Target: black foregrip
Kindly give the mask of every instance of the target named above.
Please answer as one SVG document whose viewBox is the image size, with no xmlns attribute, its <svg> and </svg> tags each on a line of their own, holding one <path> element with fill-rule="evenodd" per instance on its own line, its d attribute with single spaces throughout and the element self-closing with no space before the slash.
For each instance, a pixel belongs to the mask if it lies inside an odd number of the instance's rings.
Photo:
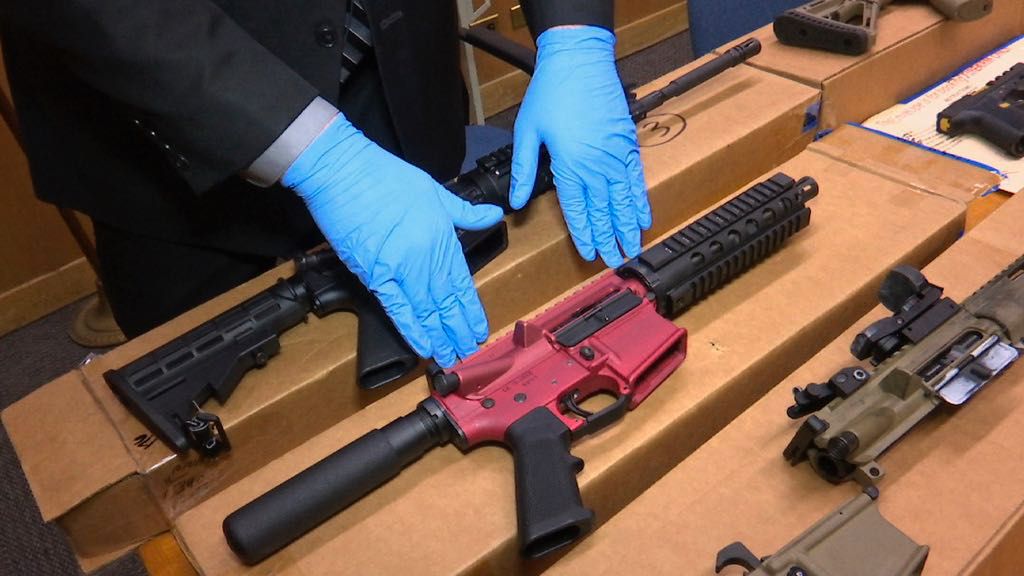
<svg viewBox="0 0 1024 576">
<path fill-rule="evenodd" d="M 222 403 L 231 395 L 241 378 L 249 369 L 263 365 L 280 350 L 278 334 L 303 321 L 311 306 L 303 286 L 296 279 L 284 280 L 119 369 L 107 371 L 103 376 L 110 387 L 134 415 L 172 449 L 181 452 L 189 449 L 189 441 L 181 426 L 195 413 L 195 406 L 213 397 Z"/>
<path fill-rule="evenodd" d="M 583 461 L 570 454 L 571 431 L 545 407 L 538 407 L 509 427 L 505 436 L 514 458 L 518 529 L 521 553 L 527 558 L 535 558 L 570 544 L 591 531 L 593 522 L 593 512 L 583 506 L 576 476 L 583 468 Z"/>
<path fill-rule="evenodd" d="M 358 311 L 357 369 L 359 386 L 365 389 L 374 389 L 402 377 L 414 369 L 420 361 L 419 356 L 413 351 L 399 333 L 390 319 L 376 300 L 370 300 L 364 309 Z"/>
<path fill-rule="evenodd" d="M 399 473 L 406 466 L 417 459 L 427 450 L 448 440 L 448 425 L 438 413 L 429 411 L 424 406 L 428 400 L 411 413 L 392 422 L 380 429 L 373 430 L 229 515 L 223 522 L 223 530 L 230 547 L 246 565 L 258 563 L 300 537 Z"/>
<path fill-rule="evenodd" d="M 376 297 L 372 295 L 355 275 L 344 266 L 332 251 L 323 251 L 300 257 L 297 261 L 298 273 L 313 303 L 313 311 L 319 318 L 343 310 L 354 312 L 358 318 L 357 353 L 357 382 L 363 389 L 375 389 L 403 376 L 418 364 L 419 359 L 401 336 Z"/>
<path fill-rule="evenodd" d="M 804 203 L 818 194 L 818 186 L 812 178 L 805 177 L 798 181 L 780 173 L 747 190 L 641 254 L 618 269 L 618 275 L 640 279 L 655 295 L 659 312 L 666 317 L 674 317 L 772 254 L 789 238 L 809 223 L 810 211 Z"/>
</svg>

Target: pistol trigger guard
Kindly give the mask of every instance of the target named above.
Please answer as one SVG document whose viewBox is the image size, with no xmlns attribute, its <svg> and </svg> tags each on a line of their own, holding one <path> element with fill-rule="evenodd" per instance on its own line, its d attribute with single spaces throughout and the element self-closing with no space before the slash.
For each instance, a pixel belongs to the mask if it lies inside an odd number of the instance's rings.
<svg viewBox="0 0 1024 576">
<path fill-rule="evenodd" d="M 613 403 L 596 413 L 583 409 L 577 402 L 580 392 L 576 389 L 565 398 L 564 403 L 567 410 L 585 419 L 585 424 L 573 432 L 574 437 L 578 438 L 593 433 L 597 432 L 623 417 L 628 407 L 630 396 L 625 394 L 619 395 Z"/>
</svg>

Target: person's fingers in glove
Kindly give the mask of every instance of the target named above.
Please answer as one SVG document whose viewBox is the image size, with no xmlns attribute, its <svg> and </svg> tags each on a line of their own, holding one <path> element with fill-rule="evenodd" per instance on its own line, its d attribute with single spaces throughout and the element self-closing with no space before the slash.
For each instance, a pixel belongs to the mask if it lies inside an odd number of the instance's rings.
<svg viewBox="0 0 1024 576">
<path fill-rule="evenodd" d="M 455 227 L 470 231 L 483 230 L 495 225 L 503 218 L 504 213 L 499 206 L 487 204 L 475 205 L 457 196 L 442 186 L 435 185 L 435 193 L 439 201 L 451 219 Z"/>
<path fill-rule="evenodd" d="M 627 174 L 630 184 L 630 191 L 632 195 L 637 217 L 637 224 L 643 230 L 649 229 L 653 222 L 652 213 L 649 201 L 643 166 L 641 161 L 639 151 L 629 153 L 627 160 Z"/>
<path fill-rule="evenodd" d="M 540 139 L 534 130 L 525 127 L 521 129 L 515 129 L 513 135 L 513 151 L 509 204 L 514 210 L 518 210 L 525 206 L 532 194 L 536 178 L 540 152 Z"/>
<path fill-rule="evenodd" d="M 570 236 L 580 255 L 585 261 L 593 261 L 597 254 L 593 241 L 593 236 L 589 219 L 585 185 L 573 175 L 562 173 L 558 170 L 553 170 L 554 181 L 557 195 Z"/>
<path fill-rule="evenodd" d="M 631 258 L 636 256 L 640 253 L 641 243 L 641 230 L 638 219 L 634 197 L 628 180 L 623 178 L 618 180 L 609 181 L 608 186 L 612 221 L 612 227 L 615 231 L 616 239 L 621 247 L 624 254 Z"/>
<path fill-rule="evenodd" d="M 431 290 L 434 307 L 438 313 L 448 338 L 454 346 L 454 354 L 464 358 L 478 350 L 479 346 L 457 293 L 450 290 L 450 286 L 446 286 L 441 290 L 432 285 Z"/>
<path fill-rule="evenodd" d="M 468 272 L 468 266 L 465 274 L 454 274 L 450 282 L 460 303 L 467 322 L 477 343 L 482 343 L 487 339 L 489 332 L 489 324 L 477 291 Z"/>
<path fill-rule="evenodd" d="M 413 305 L 419 322 L 429 336 L 433 345 L 432 355 L 435 361 L 443 368 L 449 368 L 455 364 L 457 357 L 452 339 L 450 335 L 450 330 L 457 330 L 458 326 L 447 327 L 442 324 L 443 320 L 433 301 L 428 299 L 424 300 L 414 297 L 418 302 Z"/>
<path fill-rule="evenodd" d="M 489 327 L 484 309 L 474 284 L 467 264 L 463 257 L 453 257 L 448 277 L 447 288 L 457 301 L 461 309 L 466 324 L 472 337 L 471 341 L 477 343 L 485 341 L 489 332 Z M 456 227 L 471 230 L 485 229 L 497 223 L 504 215 L 500 207 L 491 205 L 476 206 L 456 196 L 439 185 L 435 191 Z M 460 356 L 464 357 L 476 349 L 472 344 L 465 346 L 456 346 Z M 461 352 L 473 348 L 468 353 Z"/>
<path fill-rule="evenodd" d="M 587 210 L 593 243 L 598 253 L 607 266 L 616 267 L 622 264 L 623 260 L 616 242 L 616 235 L 612 225 L 610 189 L 607 179 L 601 173 L 592 172 L 581 175 L 586 187 Z"/>
<path fill-rule="evenodd" d="M 550 28 L 537 39 L 538 52 L 536 68 L 515 123 L 510 203 L 516 208 L 529 199 L 541 145 L 545 146 L 550 154 L 557 194 L 572 238 L 582 258 L 592 260 L 596 251 L 609 266 L 621 265 L 623 253 L 632 258 L 640 251 L 640 231 L 650 228 L 652 220 L 636 134 L 614 62 L 615 37 L 609 30 L 591 26 Z"/>
<path fill-rule="evenodd" d="M 395 325 L 403 327 L 400 331 L 415 353 L 424 358 L 435 356 L 430 337 L 420 322 L 411 304 L 402 289 L 394 279 L 389 279 L 377 285 L 373 291 L 380 301 L 385 310 Z"/>
<path fill-rule="evenodd" d="M 487 322 L 455 232 L 455 227 L 479 231 L 494 225 L 504 216 L 500 207 L 485 205 L 474 206 L 450 193 L 424 172 L 389 153 L 364 137 L 340 113 L 289 167 L 281 181 L 305 200 L 307 207 L 338 256 L 378 299 L 407 343 L 421 356 L 433 356 L 442 366 L 451 366 L 459 356 L 470 355 L 487 335 Z"/>
</svg>

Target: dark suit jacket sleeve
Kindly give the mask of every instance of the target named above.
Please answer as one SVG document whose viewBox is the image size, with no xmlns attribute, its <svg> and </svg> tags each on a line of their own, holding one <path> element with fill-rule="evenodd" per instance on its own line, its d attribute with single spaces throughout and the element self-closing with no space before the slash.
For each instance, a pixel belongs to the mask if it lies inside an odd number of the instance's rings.
<svg viewBox="0 0 1024 576">
<path fill-rule="evenodd" d="M 165 154 L 194 190 L 201 192 L 250 166 L 317 97 L 317 90 L 247 34 L 217 6 L 206 0 L 4 0 L 0 12 L 16 26 L 27 28 L 38 39 L 56 48 L 65 57 L 68 68 L 86 83 L 124 105 L 130 112 L 122 121 L 136 123 Z"/>
<path fill-rule="evenodd" d="M 555 26 L 574 25 L 588 25 L 602 27 L 614 32 L 614 0 L 522 0 L 521 4 L 529 27 L 535 39 L 546 30 Z"/>
</svg>

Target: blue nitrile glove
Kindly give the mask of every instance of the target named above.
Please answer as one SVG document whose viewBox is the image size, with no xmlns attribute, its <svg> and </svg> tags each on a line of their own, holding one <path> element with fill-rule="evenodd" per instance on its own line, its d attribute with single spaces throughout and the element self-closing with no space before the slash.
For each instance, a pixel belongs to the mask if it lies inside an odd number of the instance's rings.
<svg viewBox="0 0 1024 576">
<path fill-rule="evenodd" d="M 614 51 L 615 37 L 610 31 L 597 27 L 551 28 L 537 38 L 536 68 L 515 122 L 510 205 L 520 209 L 529 199 L 535 177 L 540 144 L 544 144 L 549 152 L 556 190 L 570 234 L 581 256 L 587 260 L 595 259 L 595 248 L 607 265 L 614 267 L 624 263 L 619 248 L 629 257 L 637 256 L 641 247 L 641 230 L 651 227 L 652 218 L 639 152 L 636 132 L 615 65 Z"/>
<path fill-rule="evenodd" d="M 423 171 L 398 158 L 373 143 L 339 114 L 294 162 L 280 181 L 302 197 L 319 227 L 342 261 L 378 298 L 398 329 L 414 350 L 423 357 L 433 357 L 445 368 L 454 364 L 457 356 L 464 357 L 476 351 L 489 332 L 487 320 L 454 229 L 480 230 L 492 226 L 502 218 L 502 209 L 491 205 L 474 206 L 450 193 Z"/>
</svg>

